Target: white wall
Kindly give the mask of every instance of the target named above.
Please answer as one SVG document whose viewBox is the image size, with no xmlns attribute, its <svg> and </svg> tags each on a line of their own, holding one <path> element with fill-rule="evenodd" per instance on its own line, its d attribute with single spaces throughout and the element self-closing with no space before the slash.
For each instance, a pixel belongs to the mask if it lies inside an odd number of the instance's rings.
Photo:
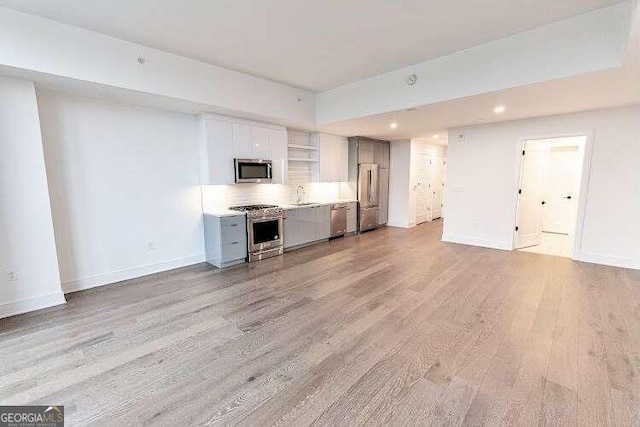
<svg viewBox="0 0 640 427">
<path fill-rule="evenodd" d="M 317 95 L 316 120 L 318 124 L 324 124 L 461 98 L 572 76 L 619 66 L 624 62 L 630 26 L 632 2 L 624 2 L 528 31 L 366 79 L 323 92 Z M 413 73 L 418 76 L 417 83 L 412 86 L 406 84 L 407 77 Z"/>
<path fill-rule="evenodd" d="M 0 274 L 0 318 L 49 306 L 66 303 L 61 289 L 45 167 L 34 83 L 0 77 Z M 9 270 L 15 273 L 15 280 L 9 280 Z"/>
<path fill-rule="evenodd" d="M 0 65 L 36 73 L 24 78 L 43 78 L 48 81 L 55 77 L 99 85 L 95 92 L 105 92 L 111 87 L 182 100 L 222 113 L 241 112 L 303 127 L 314 125 L 315 98 L 313 93 L 136 44 L 46 19 L 0 7 Z M 137 62 L 138 54 L 146 59 L 144 66 Z"/>
<path fill-rule="evenodd" d="M 197 120 L 194 116 L 89 99 L 49 92 L 39 92 L 38 97 L 60 271 L 65 291 L 74 291 L 203 261 L 204 256 L 199 179 L 198 135 Z"/>
<path fill-rule="evenodd" d="M 318 183 L 291 182 L 287 184 L 244 184 L 222 185 L 207 185 L 202 187 L 203 197 L 203 212 L 213 212 L 233 206 L 252 204 L 275 204 L 282 205 L 296 203 L 297 186 L 301 184 L 304 188 L 303 201 L 312 202 L 326 202 L 337 201 L 341 198 L 340 193 L 341 182 Z"/>
<path fill-rule="evenodd" d="M 522 143 L 522 139 L 542 138 L 583 134 L 588 134 L 587 159 L 591 148 L 592 152 L 585 197 L 579 201 L 585 205 L 581 239 L 575 259 L 634 268 L 640 267 L 640 166 L 640 105 L 572 114 L 455 129 L 450 130 L 449 139 L 444 231 L 443 240 L 509 250 L 513 247 L 516 201 Z"/>
<path fill-rule="evenodd" d="M 411 139 L 393 141 L 390 143 L 389 190 L 389 208 L 387 225 L 399 227 L 409 227 L 411 221 L 410 192 L 412 191 L 411 150 Z M 415 212 L 414 214 L 414 224 L 415 222 Z"/>
<path fill-rule="evenodd" d="M 446 155 L 446 146 L 415 139 L 411 140 L 402 140 L 392 141 L 390 155 L 390 173 L 389 212 L 388 225 L 398 227 L 409 228 L 416 225 L 416 201 L 417 197 L 416 192 L 417 178 L 416 174 L 417 164 L 417 150 L 421 149 L 432 155 Z"/>
</svg>

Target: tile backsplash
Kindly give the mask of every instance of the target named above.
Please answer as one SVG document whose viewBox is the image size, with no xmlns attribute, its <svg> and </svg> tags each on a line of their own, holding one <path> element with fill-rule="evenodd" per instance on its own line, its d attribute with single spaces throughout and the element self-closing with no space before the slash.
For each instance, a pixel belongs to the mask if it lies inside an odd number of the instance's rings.
<svg viewBox="0 0 640 427">
<path fill-rule="evenodd" d="M 230 206 L 262 203 L 282 205 L 296 203 L 296 193 L 298 185 L 302 185 L 305 191 L 303 201 L 319 202 L 336 201 L 342 198 L 353 198 L 353 195 L 346 194 L 338 181 L 329 183 L 279 184 L 244 184 L 222 185 L 202 185 L 202 194 L 203 208 L 205 212 L 228 208 Z"/>
</svg>

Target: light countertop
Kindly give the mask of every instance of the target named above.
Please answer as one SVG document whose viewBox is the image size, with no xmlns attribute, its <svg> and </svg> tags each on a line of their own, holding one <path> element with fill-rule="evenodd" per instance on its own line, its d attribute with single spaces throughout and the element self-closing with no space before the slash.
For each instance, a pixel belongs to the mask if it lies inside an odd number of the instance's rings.
<svg viewBox="0 0 640 427">
<path fill-rule="evenodd" d="M 217 210 L 212 210 L 205 212 L 203 212 L 203 215 L 208 216 L 222 217 L 239 216 L 245 216 L 246 214 L 245 212 L 237 211 L 226 209 L 215 209 Z"/>
<path fill-rule="evenodd" d="M 337 201 L 319 202 L 315 202 L 308 204 L 303 205 L 289 204 L 284 204 L 278 205 L 282 208 L 288 210 L 297 209 L 308 208 L 316 206 L 322 206 L 334 204 L 339 203 L 346 203 L 357 202 L 357 200 L 335 200 Z M 237 216 L 244 216 L 245 212 L 236 211 L 222 208 L 204 212 L 203 215 L 208 216 L 222 217 Z"/>
<path fill-rule="evenodd" d="M 315 202 L 308 204 L 301 205 L 291 204 L 282 205 L 280 206 L 284 209 L 296 209 L 307 208 L 317 206 L 322 206 L 335 204 L 340 203 L 345 203 L 358 202 L 355 200 L 336 200 L 338 201 L 320 202 Z"/>
</svg>

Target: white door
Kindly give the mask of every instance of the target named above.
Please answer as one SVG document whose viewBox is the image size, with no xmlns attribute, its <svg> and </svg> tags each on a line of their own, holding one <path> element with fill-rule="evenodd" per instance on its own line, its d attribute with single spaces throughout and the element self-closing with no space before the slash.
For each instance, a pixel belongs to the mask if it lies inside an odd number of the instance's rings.
<svg viewBox="0 0 640 427">
<path fill-rule="evenodd" d="M 430 211 L 432 194 L 432 190 L 430 184 L 431 164 L 431 158 L 427 151 L 419 145 L 416 151 L 416 182 L 413 190 L 416 192 L 416 223 L 419 224 L 431 220 Z"/>
<path fill-rule="evenodd" d="M 576 210 L 577 189 L 579 184 L 581 166 L 580 161 L 579 150 L 578 146 L 567 146 L 563 147 L 552 147 L 549 154 L 549 165 L 547 175 L 547 185 L 544 197 L 542 231 L 564 234 L 570 234 L 574 226 L 573 221 Z"/>
<path fill-rule="evenodd" d="M 525 148 L 522 162 L 520 183 L 518 201 L 516 239 L 516 248 L 522 248 L 541 244 L 542 222 L 542 209 L 543 193 L 545 182 L 545 173 L 547 168 L 548 156 L 548 146 L 544 144 L 539 144 L 528 142 Z"/>
<path fill-rule="evenodd" d="M 431 185 L 432 189 L 431 210 L 431 220 L 441 218 L 442 214 L 442 206 L 444 183 L 444 164 L 445 160 L 444 156 L 437 155 L 433 155 L 431 162 Z"/>
</svg>

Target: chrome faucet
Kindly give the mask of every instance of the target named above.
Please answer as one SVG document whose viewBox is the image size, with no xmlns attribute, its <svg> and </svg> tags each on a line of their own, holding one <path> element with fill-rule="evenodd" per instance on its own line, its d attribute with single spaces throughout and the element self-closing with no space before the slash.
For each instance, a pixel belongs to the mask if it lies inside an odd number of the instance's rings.
<svg viewBox="0 0 640 427">
<path fill-rule="evenodd" d="M 296 192 L 297 198 L 297 204 L 301 204 L 302 202 L 302 196 L 306 195 L 305 194 L 305 190 L 303 186 L 298 184 Z M 301 197 L 300 190 L 302 190 L 302 195 Z"/>
</svg>

